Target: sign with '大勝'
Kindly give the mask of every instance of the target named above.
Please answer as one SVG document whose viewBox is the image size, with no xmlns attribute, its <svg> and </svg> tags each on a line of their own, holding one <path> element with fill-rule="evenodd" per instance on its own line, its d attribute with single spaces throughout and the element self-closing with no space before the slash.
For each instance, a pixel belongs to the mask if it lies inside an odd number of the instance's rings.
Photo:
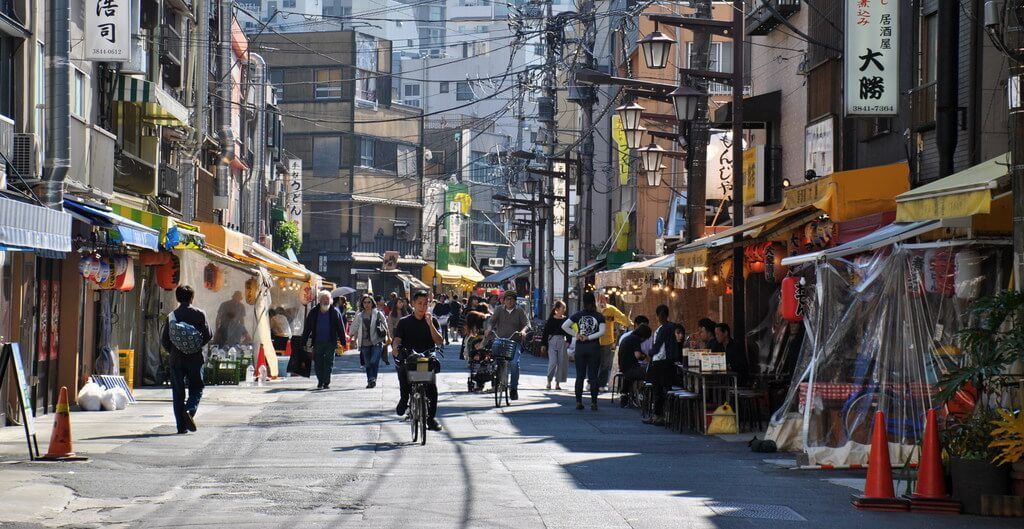
<svg viewBox="0 0 1024 529">
<path fill-rule="evenodd" d="M 130 14 L 131 2 L 127 0 L 87 0 L 85 4 L 85 23 L 83 29 L 85 36 L 84 59 L 89 60 L 112 62 L 128 62 L 131 57 L 130 44 L 132 35 L 131 31 Z"/>
<path fill-rule="evenodd" d="M 846 17 L 844 63 L 844 89 L 846 114 L 866 116 L 896 116 L 899 97 L 899 53 L 898 0 L 847 0 L 846 5 Z"/>
</svg>

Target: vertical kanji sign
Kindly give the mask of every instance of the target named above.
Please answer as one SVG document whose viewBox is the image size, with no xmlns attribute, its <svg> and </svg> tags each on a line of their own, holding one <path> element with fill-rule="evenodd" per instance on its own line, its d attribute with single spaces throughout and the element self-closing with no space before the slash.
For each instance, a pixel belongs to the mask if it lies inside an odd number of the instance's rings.
<svg viewBox="0 0 1024 529">
<path fill-rule="evenodd" d="M 132 36 L 132 31 L 130 19 L 131 0 L 85 0 L 85 25 L 83 29 L 85 34 L 85 43 L 84 56 L 85 60 L 90 60 L 112 62 L 127 62 L 131 59 L 130 44 Z"/>
<path fill-rule="evenodd" d="M 899 51 L 898 0 L 847 0 L 844 60 L 845 81 L 844 88 L 846 114 L 864 116 L 896 116 L 899 97 Z"/>
<path fill-rule="evenodd" d="M 288 159 L 288 179 L 286 183 L 287 187 L 285 191 L 285 205 L 286 219 L 295 223 L 300 233 L 302 229 L 303 205 L 302 160 L 297 158 Z"/>
</svg>

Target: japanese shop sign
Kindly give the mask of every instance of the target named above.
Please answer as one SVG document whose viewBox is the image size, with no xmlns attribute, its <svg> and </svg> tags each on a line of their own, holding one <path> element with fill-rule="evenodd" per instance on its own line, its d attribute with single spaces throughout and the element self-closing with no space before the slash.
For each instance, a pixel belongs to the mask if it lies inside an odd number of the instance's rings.
<svg viewBox="0 0 1024 529">
<path fill-rule="evenodd" d="M 287 188 L 285 191 L 285 207 L 287 220 L 294 222 L 297 226 L 300 234 L 302 229 L 303 197 L 302 172 L 302 159 L 293 158 L 288 160 L 288 173 Z"/>
<path fill-rule="evenodd" d="M 553 213 L 552 218 L 554 234 L 555 238 L 564 236 L 566 229 L 566 213 L 567 211 L 565 199 L 566 189 L 566 164 L 561 162 L 555 162 L 553 165 L 553 171 L 563 174 L 563 177 L 552 179 L 553 185 L 552 191 L 554 196 L 553 205 Z"/>
<path fill-rule="evenodd" d="M 85 46 L 84 55 L 86 60 L 92 60 L 112 62 L 128 62 L 131 57 L 130 48 L 131 34 L 130 11 L 131 2 L 127 0 L 87 0 L 85 8 Z"/>
<path fill-rule="evenodd" d="M 877 116 L 896 116 L 899 97 L 899 72 L 898 55 L 899 39 L 898 16 L 898 0 L 849 0 L 847 4 L 845 39 L 845 79 L 844 88 L 846 115 Z"/>
</svg>

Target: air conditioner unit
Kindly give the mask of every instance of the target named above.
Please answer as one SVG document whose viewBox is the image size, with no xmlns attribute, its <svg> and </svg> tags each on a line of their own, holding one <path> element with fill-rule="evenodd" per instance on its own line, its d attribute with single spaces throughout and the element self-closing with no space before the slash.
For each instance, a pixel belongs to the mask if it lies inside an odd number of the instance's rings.
<svg viewBox="0 0 1024 529">
<path fill-rule="evenodd" d="M 488 258 L 488 268 L 504 268 L 505 264 L 504 258 Z"/>
<path fill-rule="evenodd" d="M 12 167 L 15 172 L 16 179 L 19 175 L 21 179 L 30 180 L 41 178 L 41 168 L 42 164 L 40 158 L 41 154 L 37 135 L 33 133 L 14 133 L 13 149 L 11 160 Z"/>
</svg>

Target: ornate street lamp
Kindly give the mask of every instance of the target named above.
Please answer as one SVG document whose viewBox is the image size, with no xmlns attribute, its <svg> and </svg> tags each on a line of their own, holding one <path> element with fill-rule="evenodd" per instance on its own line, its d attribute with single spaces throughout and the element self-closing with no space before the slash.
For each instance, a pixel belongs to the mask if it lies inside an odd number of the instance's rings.
<svg viewBox="0 0 1024 529">
<path fill-rule="evenodd" d="M 625 131 L 635 130 L 639 128 L 642 113 L 645 109 L 634 101 L 630 103 L 616 108 L 616 111 L 621 121 Z"/>
<path fill-rule="evenodd" d="M 666 151 L 662 148 L 652 139 L 651 143 L 646 147 L 639 150 L 642 169 L 645 171 L 656 171 L 661 165 L 662 158 L 665 152 Z"/>
<path fill-rule="evenodd" d="M 653 69 L 664 69 L 667 65 L 670 51 L 675 40 L 669 36 L 659 31 L 657 22 L 656 22 L 654 31 L 642 39 L 637 42 L 641 48 L 645 61 L 647 67 Z"/>
<path fill-rule="evenodd" d="M 629 130 L 625 130 L 626 144 L 629 149 L 638 149 L 642 147 L 643 136 L 647 129 L 640 125 L 637 129 Z"/>
<path fill-rule="evenodd" d="M 510 242 L 514 243 L 518 242 L 520 238 L 518 229 L 511 229 L 508 234 L 508 238 Z"/>
<path fill-rule="evenodd" d="M 524 187 L 526 194 L 533 195 L 537 193 L 539 181 L 533 178 L 529 178 L 524 181 Z"/>
<path fill-rule="evenodd" d="M 676 90 L 669 94 L 672 99 L 677 120 L 682 121 L 694 121 L 696 117 L 698 105 L 701 99 L 707 97 L 707 94 L 702 91 L 682 83 Z"/>
<path fill-rule="evenodd" d="M 506 206 L 501 208 L 500 213 L 501 219 L 503 224 L 508 224 L 513 220 L 514 214 L 514 209 L 510 206 Z"/>
<path fill-rule="evenodd" d="M 658 169 L 653 171 L 646 171 L 647 184 L 651 187 L 657 187 L 661 185 L 662 177 L 662 171 L 667 167 L 661 164 Z"/>
<path fill-rule="evenodd" d="M 510 238 L 512 238 L 514 242 L 520 240 L 524 240 L 527 235 L 527 228 L 523 227 L 516 227 L 510 231 Z"/>
</svg>

